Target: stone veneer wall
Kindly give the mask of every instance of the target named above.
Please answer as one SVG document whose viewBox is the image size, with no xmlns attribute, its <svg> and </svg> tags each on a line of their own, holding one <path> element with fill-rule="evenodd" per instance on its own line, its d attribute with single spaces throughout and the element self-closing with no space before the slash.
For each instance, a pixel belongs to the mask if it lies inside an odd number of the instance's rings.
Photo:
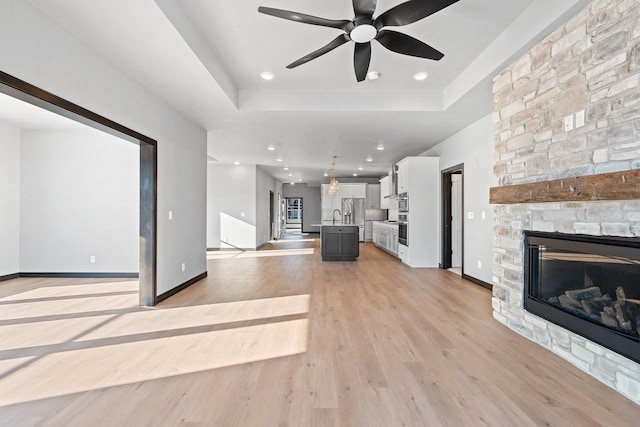
<svg viewBox="0 0 640 427">
<path fill-rule="evenodd" d="M 494 166 L 495 185 L 508 185 L 640 168 L 640 3 L 636 0 L 596 0 L 501 73 L 494 80 L 495 113 Z M 493 318 L 541 345 L 640 404 L 640 365 L 584 338 L 523 310 L 523 230 L 552 231 L 595 235 L 640 236 L 640 200 L 616 202 L 556 203 L 501 205 L 495 207 Z M 586 126 L 564 133 L 562 118 L 586 109 Z"/>
</svg>

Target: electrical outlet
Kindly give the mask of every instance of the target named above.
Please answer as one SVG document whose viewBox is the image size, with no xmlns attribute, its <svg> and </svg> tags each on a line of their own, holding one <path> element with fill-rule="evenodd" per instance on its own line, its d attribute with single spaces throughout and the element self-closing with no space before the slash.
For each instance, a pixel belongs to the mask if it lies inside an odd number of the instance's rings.
<svg viewBox="0 0 640 427">
<path fill-rule="evenodd" d="M 482 269 L 482 264 L 480 260 L 478 260 L 477 263 L 477 267 L 478 269 Z"/>
<path fill-rule="evenodd" d="M 184 272 L 186 268 L 186 264 L 184 261 L 181 265 L 181 269 L 183 273 Z"/>
<path fill-rule="evenodd" d="M 574 126 L 573 115 L 569 115 L 564 118 L 564 128 L 565 132 L 569 132 L 569 131 L 573 130 Z"/>
<path fill-rule="evenodd" d="M 96 261 L 96 257 L 94 256 L 90 256 L 90 263 L 94 264 Z"/>
<path fill-rule="evenodd" d="M 245 212 L 241 212 L 240 215 L 241 217 L 245 217 Z"/>
</svg>

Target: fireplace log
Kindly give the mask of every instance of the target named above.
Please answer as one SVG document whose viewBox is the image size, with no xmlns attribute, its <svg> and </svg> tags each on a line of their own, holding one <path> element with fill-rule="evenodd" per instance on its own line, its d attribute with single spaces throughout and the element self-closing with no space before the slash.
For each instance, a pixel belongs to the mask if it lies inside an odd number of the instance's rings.
<svg viewBox="0 0 640 427">
<path fill-rule="evenodd" d="M 567 309 L 580 311 L 582 310 L 582 306 L 579 301 L 577 301 L 565 295 L 559 295 L 558 297 L 558 301 L 563 308 Z"/>
<path fill-rule="evenodd" d="M 601 288 L 595 286 L 589 288 L 581 289 L 569 290 L 565 292 L 566 296 L 574 300 L 578 301 L 590 299 L 602 296 Z"/>
<path fill-rule="evenodd" d="M 613 301 L 609 295 L 602 295 L 604 296 L 594 298 L 589 300 L 584 300 L 580 301 L 582 307 L 584 311 L 590 314 L 598 314 L 602 311 L 605 306 L 609 306 L 613 305 Z"/>
<path fill-rule="evenodd" d="M 617 320 L 621 328 L 628 331 L 632 330 L 632 326 L 631 319 L 627 310 L 627 306 L 625 302 L 619 300 L 615 301 L 613 307 L 615 311 L 616 320 Z"/>
<path fill-rule="evenodd" d="M 600 319 L 601 323 L 609 327 L 617 328 L 619 326 L 614 314 L 611 314 L 606 311 L 602 311 L 600 314 Z M 609 308 L 613 309 L 610 307 L 605 307 L 605 310 Z"/>
</svg>

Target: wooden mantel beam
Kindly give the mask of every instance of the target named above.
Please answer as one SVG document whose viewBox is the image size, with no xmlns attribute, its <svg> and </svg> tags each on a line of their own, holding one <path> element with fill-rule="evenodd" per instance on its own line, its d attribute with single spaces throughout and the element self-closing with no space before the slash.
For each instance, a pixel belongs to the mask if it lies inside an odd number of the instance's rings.
<svg viewBox="0 0 640 427">
<path fill-rule="evenodd" d="M 530 203 L 559 202 L 588 201 L 621 200 L 640 199 L 640 170 L 631 170 L 626 171 L 559 179 L 548 181 L 490 188 L 490 204 L 507 204 Z"/>
</svg>

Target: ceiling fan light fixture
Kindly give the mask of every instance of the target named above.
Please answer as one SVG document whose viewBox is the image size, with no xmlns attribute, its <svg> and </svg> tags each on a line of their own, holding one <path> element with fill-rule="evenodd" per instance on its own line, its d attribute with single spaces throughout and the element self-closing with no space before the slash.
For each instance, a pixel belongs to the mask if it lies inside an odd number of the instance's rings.
<svg viewBox="0 0 640 427">
<path fill-rule="evenodd" d="M 413 78 L 417 81 L 423 81 L 427 79 L 428 75 L 428 73 L 426 72 L 420 72 L 415 74 L 414 74 Z"/>
<path fill-rule="evenodd" d="M 371 71 L 367 73 L 367 79 L 370 80 L 376 80 L 380 77 L 380 73 L 376 71 Z"/>
<path fill-rule="evenodd" d="M 268 81 L 273 80 L 274 78 L 274 74 L 270 72 L 265 71 L 260 73 L 260 76 L 263 80 Z"/>
<path fill-rule="evenodd" d="M 369 42 L 374 39 L 377 35 L 377 29 L 373 25 L 367 24 L 356 25 L 349 34 L 349 36 L 354 42 L 359 43 L 365 43 Z"/>
</svg>

